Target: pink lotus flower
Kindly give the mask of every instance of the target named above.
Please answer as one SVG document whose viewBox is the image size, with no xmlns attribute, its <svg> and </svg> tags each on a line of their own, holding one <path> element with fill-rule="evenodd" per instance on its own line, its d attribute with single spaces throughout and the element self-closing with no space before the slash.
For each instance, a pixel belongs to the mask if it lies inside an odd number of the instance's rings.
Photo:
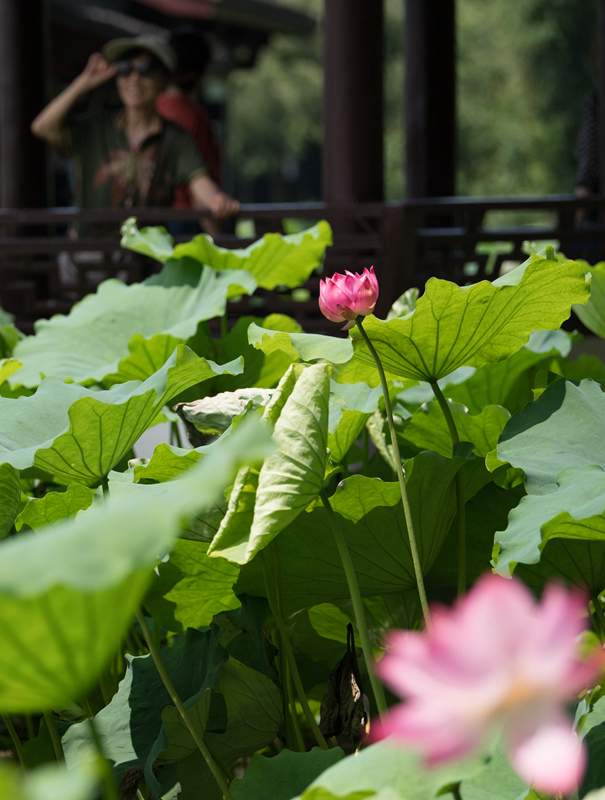
<svg viewBox="0 0 605 800">
<path fill-rule="evenodd" d="M 372 266 L 368 271 L 367 267 L 361 275 L 346 271 L 345 275 L 337 273 L 332 276 L 320 281 L 320 288 L 319 307 L 323 314 L 330 320 L 334 322 L 347 321 L 344 330 L 352 328 L 356 319 L 359 315 L 366 316 L 374 311 L 379 292 L 378 282 Z"/>
<path fill-rule="evenodd" d="M 584 663 L 576 658 L 579 637 L 585 626 L 580 614 L 585 607 L 585 598 L 554 583 L 547 588 L 540 604 L 520 581 L 505 579 L 491 574 L 483 577 L 455 609 L 435 608 L 431 632 L 396 631 L 389 638 L 390 652 L 379 662 L 377 670 L 384 682 L 407 701 L 393 708 L 384 722 L 374 723 L 374 739 L 389 735 L 421 750 L 430 765 L 486 748 L 495 733 L 502 732 L 511 764 L 521 779 L 550 794 L 570 792 L 583 776 L 587 757 L 564 710 L 565 703 L 595 680 L 604 663 L 602 650 Z"/>
</svg>

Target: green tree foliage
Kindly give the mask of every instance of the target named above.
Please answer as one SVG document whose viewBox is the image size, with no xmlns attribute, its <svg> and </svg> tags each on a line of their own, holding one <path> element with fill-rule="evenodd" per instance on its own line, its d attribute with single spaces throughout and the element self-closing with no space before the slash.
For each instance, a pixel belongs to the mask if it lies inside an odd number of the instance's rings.
<svg viewBox="0 0 605 800">
<path fill-rule="evenodd" d="M 576 165 L 576 138 L 580 123 L 583 97 L 595 84 L 591 56 L 596 20 L 596 0 L 457 0 L 458 153 L 458 194 L 493 195 L 570 192 L 574 185 Z M 320 28 L 315 36 L 305 39 L 276 35 L 261 52 L 255 69 L 235 71 L 230 78 L 230 107 L 228 155 L 240 189 L 263 175 L 272 183 L 278 200 L 280 176 L 285 159 L 300 158 L 322 142 L 322 41 Z M 404 191 L 403 88 L 404 60 L 402 50 L 403 0 L 385 0 L 385 187 L 387 200 L 401 197 Z M 286 4 L 322 16 L 323 0 L 281 0 Z"/>
</svg>

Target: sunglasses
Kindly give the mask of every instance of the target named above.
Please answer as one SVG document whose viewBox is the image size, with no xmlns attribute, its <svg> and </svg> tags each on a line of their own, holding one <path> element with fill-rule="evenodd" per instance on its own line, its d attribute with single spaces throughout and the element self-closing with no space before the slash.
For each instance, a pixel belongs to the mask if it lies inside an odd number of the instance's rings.
<svg viewBox="0 0 605 800">
<path fill-rule="evenodd" d="M 128 77 L 133 71 L 137 72 L 140 77 L 150 77 L 158 71 L 158 66 L 151 61 L 145 61 L 135 64 L 129 60 L 121 60 L 117 62 L 116 76 L 121 77 Z"/>
</svg>

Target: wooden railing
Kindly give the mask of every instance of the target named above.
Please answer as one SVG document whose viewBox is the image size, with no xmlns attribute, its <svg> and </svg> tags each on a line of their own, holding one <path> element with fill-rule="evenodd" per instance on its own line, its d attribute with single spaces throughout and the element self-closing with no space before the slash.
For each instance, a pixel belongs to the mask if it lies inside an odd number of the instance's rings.
<svg viewBox="0 0 605 800">
<path fill-rule="evenodd" d="M 374 264 L 382 288 L 377 314 L 385 315 L 392 301 L 408 287 L 422 286 L 431 275 L 463 283 L 497 276 L 504 261 L 514 262 L 525 259 L 523 241 L 559 240 L 560 249 L 570 257 L 583 257 L 592 263 L 605 258 L 605 226 L 593 222 L 575 228 L 575 211 L 581 206 L 596 214 L 605 207 L 605 196 L 580 201 L 568 196 L 502 198 L 442 198 L 399 202 L 328 206 L 322 203 L 253 205 L 243 205 L 239 218 L 253 222 L 254 235 L 244 239 L 227 232 L 215 238 L 218 245 L 229 248 L 244 247 L 268 231 L 283 232 L 283 221 L 288 218 L 310 223 L 326 218 L 334 229 L 334 246 L 328 250 L 324 267 L 324 276 L 348 269 L 355 272 Z M 21 330 L 32 332 L 34 319 L 68 312 L 72 304 L 94 289 L 101 280 L 116 276 L 128 282 L 138 281 L 160 265 L 120 248 L 119 226 L 129 216 L 136 216 L 140 225 L 167 224 L 173 221 L 197 221 L 205 214 L 191 210 L 135 208 L 94 210 L 56 209 L 0 210 L 0 306 L 16 315 Z M 336 332 L 318 311 L 319 275 L 312 275 L 304 292 L 261 292 L 230 307 L 232 317 L 248 313 L 261 316 L 278 311 L 296 317 L 307 331 Z M 509 224 L 514 214 L 525 223 L 531 214 L 539 215 L 538 224 Z M 499 224 L 493 217 L 504 213 L 510 218 Z M 69 235 L 69 230 L 80 227 L 80 237 Z M 101 226 L 105 233 L 90 234 Z"/>
</svg>

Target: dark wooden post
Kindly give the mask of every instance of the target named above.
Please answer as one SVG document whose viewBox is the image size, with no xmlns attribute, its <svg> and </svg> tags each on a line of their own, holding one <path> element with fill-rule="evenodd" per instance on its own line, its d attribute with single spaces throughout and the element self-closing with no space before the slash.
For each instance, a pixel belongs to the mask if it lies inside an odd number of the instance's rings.
<svg viewBox="0 0 605 800">
<path fill-rule="evenodd" d="M 598 0 L 597 9 L 597 43 L 598 63 L 597 68 L 598 72 L 597 81 L 598 85 L 599 141 L 599 194 L 605 194 L 605 81 L 605 0 Z M 602 209 L 599 215 L 602 224 L 605 223 L 605 215 Z"/>
<path fill-rule="evenodd" d="M 30 123 L 44 105 L 44 91 L 43 0 L 0 0 L 0 207 L 44 207 L 46 182 L 44 145 L 33 137 L 30 131 Z"/>
<path fill-rule="evenodd" d="M 382 200 L 384 196 L 383 171 L 383 0 L 325 0 L 324 33 L 324 126 L 323 180 L 324 201 L 328 203 L 345 203 Z"/>
<path fill-rule="evenodd" d="M 405 133 L 406 195 L 411 198 L 441 196 L 455 195 L 456 145 L 456 123 L 455 28 L 455 0 L 405 0 Z"/>
</svg>

